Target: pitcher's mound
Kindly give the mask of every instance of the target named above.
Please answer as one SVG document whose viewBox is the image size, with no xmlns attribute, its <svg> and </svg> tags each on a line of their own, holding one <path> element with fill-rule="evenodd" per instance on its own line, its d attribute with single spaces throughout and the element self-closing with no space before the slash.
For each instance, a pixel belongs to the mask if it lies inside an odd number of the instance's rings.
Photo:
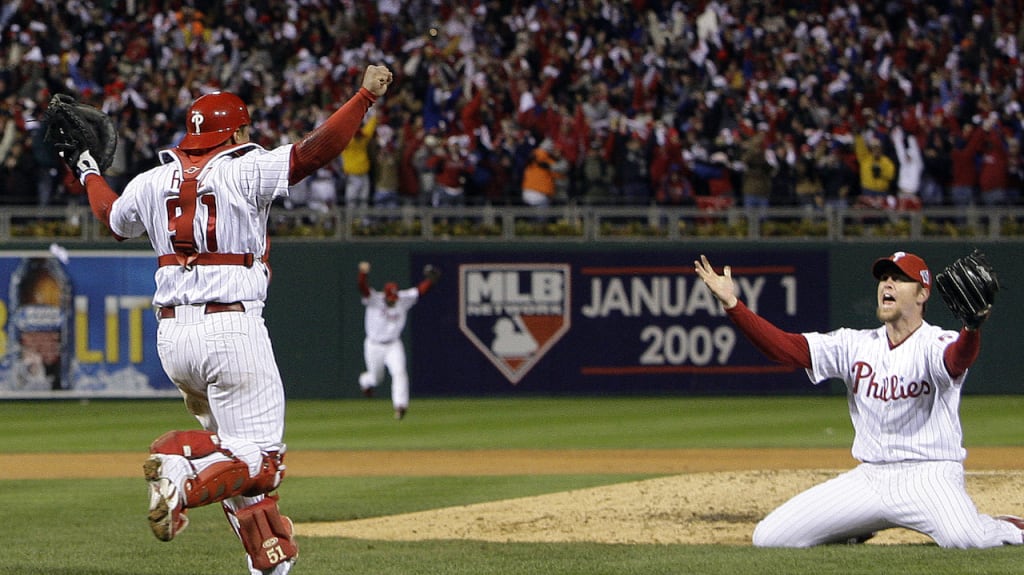
<svg viewBox="0 0 1024 575">
<path fill-rule="evenodd" d="M 740 471 L 694 473 L 567 492 L 352 521 L 296 524 L 298 536 L 350 538 L 405 541 L 459 539 L 499 542 L 588 542 L 638 544 L 704 544 L 749 545 L 755 524 L 777 506 L 799 492 L 837 475 L 839 471 L 818 470 Z M 967 473 L 967 488 L 982 514 L 1024 514 L 1024 490 L 1020 490 L 1024 471 L 987 471 Z M 930 543 L 929 538 L 905 529 L 891 529 L 870 540 L 871 544 Z"/>
</svg>

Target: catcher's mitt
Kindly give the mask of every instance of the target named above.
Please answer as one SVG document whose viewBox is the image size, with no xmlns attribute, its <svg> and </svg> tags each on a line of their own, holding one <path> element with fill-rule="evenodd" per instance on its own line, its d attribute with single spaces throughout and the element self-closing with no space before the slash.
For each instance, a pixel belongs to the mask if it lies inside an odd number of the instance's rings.
<svg viewBox="0 0 1024 575">
<path fill-rule="evenodd" d="M 424 266 L 423 273 L 424 277 L 435 283 L 437 283 L 440 278 L 441 274 L 440 270 L 432 264 L 428 264 Z"/>
<path fill-rule="evenodd" d="M 98 109 L 88 105 L 79 103 L 73 97 L 63 94 L 56 94 L 51 99 L 43 117 L 43 122 L 46 127 L 44 140 L 51 145 L 81 179 L 82 171 L 97 167 L 99 171 L 106 170 L 112 163 L 117 143 L 117 131 L 110 117 Z M 80 160 L 90 158 L 94 160 L 95 166 L 79 166 Z M 89 152 L 84 159 L 84 152 Z"/>
<path fill-rule="evenodd" d="M 947 267 L 935 277 L 936 286 L 945 302 L 954 315 L 962 321 L 967 328 L 976 329 L 989 317 L 996 293 L 1001 289 L 995 272 L 982 252 L 976 249 L 970 255 L 959 258 Z"/>
</svg>

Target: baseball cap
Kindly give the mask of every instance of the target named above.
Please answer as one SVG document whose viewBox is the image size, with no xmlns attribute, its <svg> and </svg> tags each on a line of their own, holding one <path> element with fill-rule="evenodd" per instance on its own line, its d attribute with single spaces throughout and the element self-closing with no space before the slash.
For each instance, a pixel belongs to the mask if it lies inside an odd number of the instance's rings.
<svg viewBox="0 0 1024 575">
<path fill-rule="evenodd" d="M 394 282 L 386 282 L 384 288 L 385 300 L 389 302 L 395 302 L 398 298 L 398 284 Z"/>
<path fill-rule="evenodd" d="M 915 280 L 926 288 L 930 289 L 932 280 L 930 272 L 924 260 L 918 256 L 907 252 L 898 251 L 887 257 L 881 258 L 875 261 L 872 267 L 872 271 L 873 275 L 876 279 L 880 279 L 883 273 L 894 268 L 902 273 Z"/>
</svg>

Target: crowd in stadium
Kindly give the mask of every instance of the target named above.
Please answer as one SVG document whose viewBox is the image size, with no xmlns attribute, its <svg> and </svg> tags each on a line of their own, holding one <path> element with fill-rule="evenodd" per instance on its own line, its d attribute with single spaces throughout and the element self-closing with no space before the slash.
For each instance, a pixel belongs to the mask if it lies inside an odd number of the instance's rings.
<svg viewBox="0 0 1024 575">
<path fill-rule="evenodd" d="M 233 91 L 249 104 L 256 141 L 269 147 L 301 138 L 354 92 L 366 63 L 387 63 L 397 79 L 341 159 L 296 186 L 288 206 L 324 209 L 348 203 L 441 205 L 586 203 L 727 206 L 861 206 L 911 209 L 931 205 L 1011 205 L 1023 202 L 1024 68 L 1020 61 L 1022 3 L 1015 0 L 761 2 L 757 0 L 695 2 L 586 0 L 409 0 L 162 1 L 10 0 L 0 3 L 0 203 L 34 205 L 82 204 L 81 189 L 44 141 L 40 118 L 52 94 L 68 93 L 111 114 L 119 127 L 120 143 L 114 164 L 105 174 L 116 191 L 157 161 L 157 152 L 179 141 L 188 104 L 201 94 L 218 89 Z"/>
</svg>

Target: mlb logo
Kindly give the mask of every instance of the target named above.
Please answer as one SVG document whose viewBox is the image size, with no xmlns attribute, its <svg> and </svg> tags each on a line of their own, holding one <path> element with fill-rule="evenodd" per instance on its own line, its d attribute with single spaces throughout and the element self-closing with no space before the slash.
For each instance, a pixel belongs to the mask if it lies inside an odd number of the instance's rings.
<svg viewBox="0 0 1024 575">
<path fill-rule="evenodd" d="M 466 336 L 512 384 L 518 383 L 526 374 L 570 328 L 571 293 L 570 268 L 568 264 L 498 264 L 464 264 L 459 266 L 459 328 Z"/>
</svg>

